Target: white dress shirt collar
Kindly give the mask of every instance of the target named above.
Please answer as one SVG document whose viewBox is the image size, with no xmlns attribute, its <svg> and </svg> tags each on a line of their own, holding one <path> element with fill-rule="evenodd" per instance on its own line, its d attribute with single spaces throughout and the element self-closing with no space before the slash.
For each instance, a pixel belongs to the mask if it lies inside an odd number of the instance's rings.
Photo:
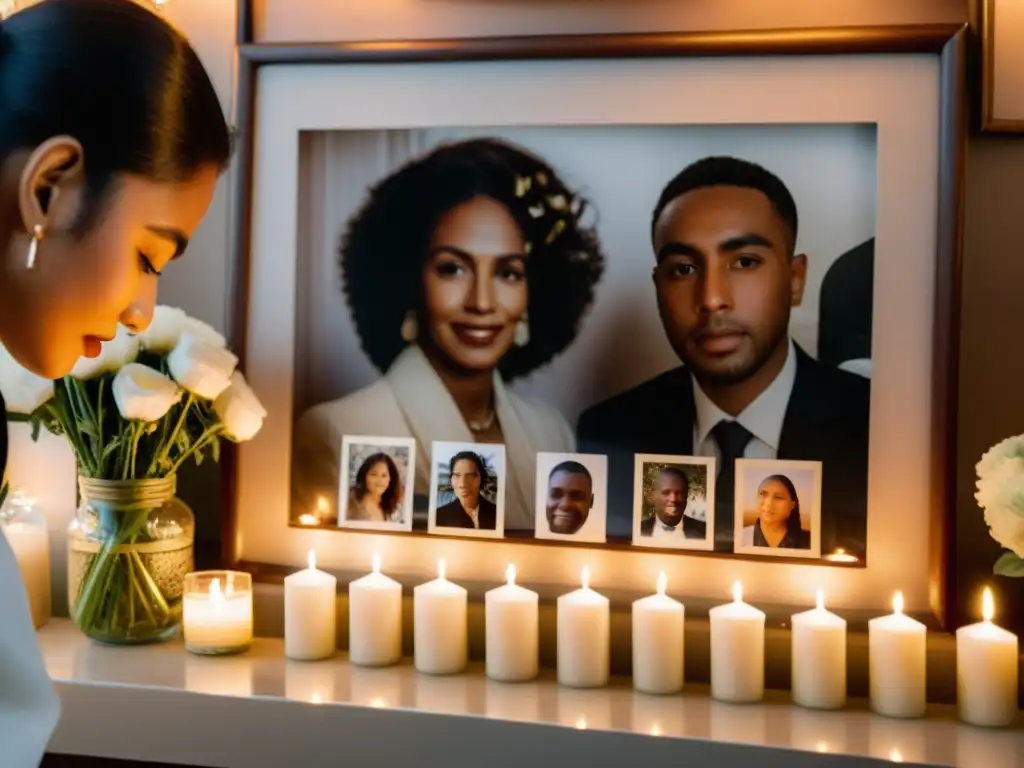
<svg viewBox="0 0 1024 768">
<path fill-rule="evenodd" d="M 735 420 L 755 437 L 777 452 L 786 411 L 795 381 L 797 364 L 795 347 L 791 339 L 788 344 L 787 356 L 782 369 L 770 385 L 735 418 L 718 408 L 703 391 L 697 381 L 693 378 L 693 386 L 695 409 L 695 448 L 704 444 L 713 428 L 722 420 Z"/>
</svg>

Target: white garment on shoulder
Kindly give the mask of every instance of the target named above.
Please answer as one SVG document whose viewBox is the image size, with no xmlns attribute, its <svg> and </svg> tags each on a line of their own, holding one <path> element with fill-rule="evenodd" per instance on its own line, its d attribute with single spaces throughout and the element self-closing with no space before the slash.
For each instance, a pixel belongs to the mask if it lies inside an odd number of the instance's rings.
<svg viewBox="0 0 1024 768">
<path fill-rule="evenodd" d="M 19 568 L 5 536 L 0 531 L 0 764 L 5 768 L 38 768 L 60 714 L 60 702 L 43 662 L 32 621 L 27 597 Z"/>
</svg>

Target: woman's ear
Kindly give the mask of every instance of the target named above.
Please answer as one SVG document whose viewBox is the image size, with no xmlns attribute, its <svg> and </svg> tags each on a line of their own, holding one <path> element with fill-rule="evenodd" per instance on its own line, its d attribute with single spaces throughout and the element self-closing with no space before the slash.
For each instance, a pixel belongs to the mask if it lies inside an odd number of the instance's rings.
<svg viewBox="0 0 1024 768">
<path fill-rule="evenodd" d="M 51 229 L 55 223 L 74 215 L 77 211 L 77 194 L 84 184 L 84 153 L 81 144 L 71 136 L 57 136 L 47 140 L 34 149 L 25 164 L 19 181 L 18 196 L 19 210 L 26 231 L 33 232 L 38 225 L 45 232 Z"/>
</svg>

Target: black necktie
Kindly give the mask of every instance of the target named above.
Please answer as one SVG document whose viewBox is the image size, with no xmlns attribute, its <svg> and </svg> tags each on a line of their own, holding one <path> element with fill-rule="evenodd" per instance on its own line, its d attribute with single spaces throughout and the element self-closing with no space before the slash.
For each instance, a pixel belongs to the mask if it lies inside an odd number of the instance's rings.
<svg viewBox="0 0 1024 768">
<path fill-rule="evenodd" d="M 714 521 L 715 541 L 715 552 L 730 552 L 734 551 L 735 483 L 735 460 L 743 457 L 744 450 L 754 435 L 736 421 L 722 420 L 712 429 L 712 433 L 719 448 L 721 467 L 717 477 L 715 492 L 715 517 Z"/>
</svg>

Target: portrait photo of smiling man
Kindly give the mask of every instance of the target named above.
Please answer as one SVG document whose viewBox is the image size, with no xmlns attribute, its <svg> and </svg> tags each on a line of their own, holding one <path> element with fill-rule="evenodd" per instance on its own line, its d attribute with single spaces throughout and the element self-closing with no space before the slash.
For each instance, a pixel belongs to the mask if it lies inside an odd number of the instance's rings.
<svg viewBox="0 0 1024 768">
<path fill-rule="evenodd" d="M 715 459 L 710 457 L 672 456 L 638 454 L 635 458 L 632 542 L 634 546 L 673 549 L 712 550 L 714 543 L 714 515 L 707 512 L 713 505 L 715 486 Z"/>
<path fill-rule="evenodd" d="M 607 462 L 605 456 L 593 455 L 541 453 L 537 458 L 537 472 L 536 537 L 545 539 L 602 542 L 606 541 L 606 490 Z"/>
<path fill-rule="evenodd" d="M 666 184 L 652 212 L 651 237 L 655 263 L 652 276 L 658 311 L 668 341 L 682 365 L 588 409 L 580 417 L 577 431 L 579 450 L 606 453 L 610 456 L 610 509 L 613 516 L 633 507 L 626 501 L 633 488 L 633 453 L 639 451 L 716 457 L 718 470 L 714 514 L 714 551 L 733 552 L 736 459 L 784 459 L 820 461 L 822 468 L 821 550 L 825 552 L 840 548 L 864 558 L 866 537 L 870 379 L 818 362 L 790 337 L 790 314 L 803 300 L 810 256 L 798 250 L 798 213 L 793 196 L 780 178 L 760 165 L 730 156 L 711 156 L 687 166 Z"/>
</svg>

